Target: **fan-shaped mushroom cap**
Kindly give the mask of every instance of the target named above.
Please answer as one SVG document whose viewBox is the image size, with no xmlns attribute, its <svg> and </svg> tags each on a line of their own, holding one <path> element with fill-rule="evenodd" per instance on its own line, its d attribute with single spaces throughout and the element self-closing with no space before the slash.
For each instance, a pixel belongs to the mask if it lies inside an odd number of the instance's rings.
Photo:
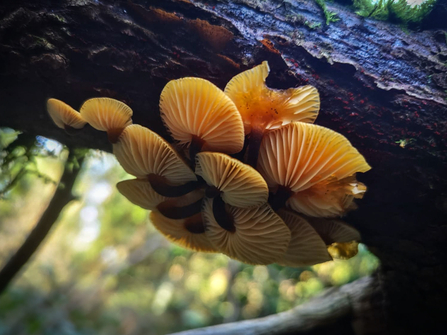
<svg viewBox="0 0 447 335">
<path fill-rule="evenodd" d="M 328 252 L 326 245 L 320 236 L 304 218 L 290 211 L 282 209 L 278 211 L 278 214 L 283 220 L 290 230 L 291 234 L 291 239 L 287 250 L 279 264 L 289 266 L 308 266 L 332 260 L 332 258 Z"/>
<path fill-rule="evenodd" d="M 82 117 L 94 128 L 98 130 L 107 132 L 111 142 L 115 143 L 120 135 L 124 128 L 132 123 L 131 116 L 132 118 L 133 113 L 131 108 L 125 104 L 117 100 L 110 98 L 93 98 L 86 101 L 81 107 L 80 112 Z"/>
<path fill-rule="evenodd" d="M 72 128 L 79 129 L 83 128 L 87 122 L 82 118 L 79 112 L 78 112 L 68 105 L 60 100 L 51 98 L 47 100 L 47 110 L 50 116 L 54 122 L 59 128 L 66 129 L 67 126 Z"/>
<path fill-rule="evenodd" d="M 309 222 L 314 229 L 316 230 L 323 240 L 328 246 L 328 250 L 333 258 L 344 259 L 348 259 L 356 255 L 358 251 L 358 243 L 361 239 L 360 233 L 353 227 L 347 224 L 342 221 L 333 219 L 329 220 L 327 219 L 309 218 Z"/>
<path fill-rule="evenodd" d="M 198 180 L 194 173 L 185 163 L 168 142 L 155 133 L 148 129 L 139 125 L 130 125 L 124 129 L 117 143 L 113 145 L 113 153 L 126 172 L 141 179 L 145 178 L 150 174 L 154 174 L 163 177 L 166 181 L 175 185 L 180 185 L 190 181 Z"/>
<path fill-rule="evenodd" d="M 211 244 L 205 233 L 201 214 L 199 213 L 189 218 L 177 220 L 165 218 L 159 211 L 152 211 L 149 217 L 154 226 L 158 230 L 167 238 L 174 243 L 187 249 L 206 252 L 217 252 L 215 248 Z"/>
<path fill-rule="evenodd" d="M 151 186 L 150 182 L 145 179 L 134 179 L 132 180 L 125 180 L 116 184 L 117 188 L 121 194 L 127 198 L 130 202 L 143 208 L 149 210 L 153 210 L 161 203 L 169 199 L 155 192 Z"/>
<path fill-rule="evenodd" d="M 203 142 L 202 150 L 207 150 L 228 153 L 236 153 L 242 150 L 244 141 L 244 134 L 242 120 L 240 115 L 234 103 L 218 88 L 207 80 L 189 77 L 171 81 L 166 85 L 161 94 L 160 105 L 161 117 L 174 138 L 181 144 L 189 146 L 194 136 Z"/>
<path fill-rule="evenodd" d="M 266 86 L 265 82 L 270 70 L 266 60 L 262 64 L 251 69 L 243 72 L 232 78 L 225 88 L 225 93 L 233 100 L 242 116 L 244 123 L 246 134 L 250 133 L 252 127 L 259 127 L 265 129 L 275 129 L 290 122 L 295 121 L 308 122 L 313 123 L 317 116 L 320 106 L 320 101 L 318 92 L 313 86 L 306 86 L 284 90 L 279 90 L 271 89 Z"/>
<path fill-rule="evenodd" d="M 319 183 L 344 179 L 358 172 L 367 172 L 370 168 L 364 158 L 350 143 L 344 136 L 329 129 L 320 126 L 298 122 L 294 122 L 266 134 L 263 139 L 259 153 L 258 170 L 265 179 L 272 192 L 276 192 L 279 186 L 285 187 L 295 194 L 307 190 Z M 356 193 L 355 188 L 350 191 L 342 192 L 331 192 L 331 196 L 337 196 L 342 197 L 346 194 Z M 299 212 L 300 208 L 293 208 Z M 290 201 L 290 205 L 295 204 Z"/>
<path fill-rule="evenodd" d="M 333 217 L 342 216 L 349 211 L 357 208 L 356 204 L 352 201 L 356 198 L 362 198 L 366 190 L 366 186 L 356 180 L 354 175 L 340 180 L 331 178 L 316 184 L 310 188 L 301 192 L 295 194 L 288 200 L 287 205 L 291 208 L 306 215 L 314 217 Z"/>
<path fill-rule="evenodd" d="M 213 246 L 219 251 L 230 257 L 249 264 L 268 264 L 279 261 L 283 256 L 287 249 L 290 239 L 290 231 L 280 217 L 266 204 L 256 208 L 250 209 L 244 209 L 226 205 L 227 210 L 233 218 L 235 228 L 233 232 L 224 229 L 216 222 L 213 212 L 213 203 L 214 199 L 205 198 L 203 210 L 202 214 L 204 219 L 206 234 Z"/>
<path fill-rule="evenodd" d="M 221 197 L 227 204 L 238 207 L 245 208 L 257 206 L 267 202 L 268 198 L 268 187 L 261 175 L 254 169 L 248 165 L 241 163 L 240 161 L 222 153 L 208 152 L 202 152 L 196 155 L 196 168 L 195 173 L 203 178 L 209 186 L 215 186 L 221 193 Z"/>
</svg>

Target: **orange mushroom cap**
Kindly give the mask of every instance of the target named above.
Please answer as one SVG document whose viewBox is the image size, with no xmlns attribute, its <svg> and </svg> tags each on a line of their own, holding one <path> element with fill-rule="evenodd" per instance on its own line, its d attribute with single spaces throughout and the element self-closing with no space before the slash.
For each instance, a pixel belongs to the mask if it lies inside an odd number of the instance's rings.
<svg viewBox="0 0 447 335">
<path fill-rule="evenodd" d="M 350 190 L 342 179 L 352 176 L 356 173 L 369 171 L 370 167 L 362 156 L 350 143 L 344 136 L 329 129 L 320 126 L 298 122 L 293 122 L 281 128 L 268 133 L 264 136 L 259 153 L 258 170 L 265 179 L 271 191 L 275 193 L 280 186 L 290 190 L 292 195 L 287 204 L 300 213 L 301 209 L 297 207 L 298 201 L 291 200 L 296 196 L 300 200 L 299 193 L 314 187 L 313 191 L 318 189 L 317 184 L 324 183 L 322 189 L 330 190 L 330 197 L 323 194 L 316 200 L 318 192 L 313 193 L 312 203 L 318 210 L 318 216 L 324 216 L 327 208 L 327 201 L 337 202 L 341 203 L 345 195 L 352 195 L 357 192 L 364 191 L 364 185 L 356 182 Z M 350 183 L 351 179 L 346 179 Z"/>
<path fill-rule="evenodd" d="M 278 213 L 290 230 L 291 234 L 291 239 L 286 252 L 283 257 L 278 263 L 282 265 L 291 266 L 308 266 L 332 260 L 332 258 L 328 251 L 325 243 L 320 236 L 310 224 L 302 217 L 288 210 L 280 209 Z"/>
<path fill-rule="evenodd" d="M 231 232 L 222 228 L 217 222 L 214 216 L 213 209 L 213 203 L 214 199 L 205 198 L 203 210 L 202 214 L 204 219 L 206 234 L 213 246 L 219 251 L 230 257 L 249 264 L 269 264 L 279 261 L 283 256 L 287 249 L 290 239 L 290 231 L 280 217 L 266 204 L 256 208 L 246 209 L 226 205 L 226 209 L 230 214 L 234 221 L 234 231 Z"/>
<path fill-rule="evenodd" d="M 253 168 L 225 154 L 213 152 L 202 152 L 196 155 L 196 166 L 195 173 L 203 178 L 209 186 L 214 186 L 221 192 L 221 196 L 224 202 L 233 206 L 244 208 L 258 206 L 268 201 L 268 187 L 261 175 Z"/>
<path fill-rule="evenodd" d="M 134 179 L 130 180 L 126 180 L 119 182 L 116 186 L 120 193 L 127 198 L 130 202 L 143 208 L 148 210 L 152 210 L 156 209 L 157 205 L 167 200 L 168 198 L 161 195 L 154 191 L 149 182 L 145 179 Z"/>
<path fill-rule="evenodd" d="M 266 60 L 262 64 L 243 72 L 232 78 L 225 88 L 225 92 L 236 105 L 242 116 L 245 128 L 245 133 L 249 134 L 253 127 L 264 129 L 275 129 L 294 121 L 308 122 L 313 123 L 317 117 L 320 106 L 320 101 L 318 92 L 313 86 L 306 86 L 284 90 L 277 90 L 268 88 L 265 82 L 270 70 Z"/>
<path fill-rule="evenodd" d="M 80 110 L 81 116 L 94 128 L 101 131 L 106 131 L 111 143 L 115 143 L 126 126 L 132 124 L 131 116 L 132 118 L 133 113 L 131 108 L 125 104 L 117 100 L 110 98 L 93 98 L 84 102 Z"/>
<path fill-rule="evenodd" d="M 62 101 L 54 98 L 47 99 L 47 110 L 50 116 L 54 122 L 59 128 L 63 129 L 67 129 L 67 126 L 76 129 L 80 129 L 84 127 L 87 122 L 81 117 L 80 113 Z"/>
<path fill-rule="evenodd" d="M 244 142 L 244 136 L 242 120 L 240 115 L 234 103 L 218 88 L 210 82 L 204 79 L 189 77 L 170 81 L 164 88 L 161 94 L 160 103 L 161 118 L 171 133 L 174 139 L 178 141 L 182 145 L 190 146 L 192 141 L 195 139 L 201 143 L 201 150 L 207 150 L 228 153 L 236 153 L 242 150 Z"/>
<path fill-rule="evenodd" d="M 170 144 L 154 132 L 146 128 L 139 125 L 130 125 L 124 129 L 117 143 L 113 145 L 113 153 L 126 172 L 141 179 L 146 178 L 149 174 L 154 174 L 165 178 L 167 182 L 176 185 L 180 185 L 190 181 L 198 180 L 194 173 L 175 151 Z"/>
</svg>

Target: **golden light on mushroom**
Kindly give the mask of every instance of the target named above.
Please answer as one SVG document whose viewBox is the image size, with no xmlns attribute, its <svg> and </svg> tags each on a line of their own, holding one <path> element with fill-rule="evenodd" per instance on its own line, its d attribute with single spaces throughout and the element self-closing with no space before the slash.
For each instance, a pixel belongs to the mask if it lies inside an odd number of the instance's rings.
<svg viewBox="0 0 447 335">
<path fill-rule="evenodd" d="M 308 266 L 332 260 L 331 256 L 328 252 L 326 244 L 312 226 L 302 217 L 288 210 L 281 209 L 278 213 L 290 230 L 291 234 L 291 239 L 286 252 L 283 257 L 278 263 L 287 266 Z"/>
<path fill-rule="evenodd" d="M 47 99 L 47 110 L 49 114 L 56 126 L 67 131 L 69 133 L 76 129 L 80 129 L 84 127 L 87 122 L 81 117 L 80 113 L 62 101 L 54 98 Z"/>
<path fill-rule="evenodd" d="M 81 107 L 80 112 L 82 117 L 94 128 L 101 131 L 106 131 L 110 142 L 112 143 L 116 143 L 123 130 L 129 125 L 132 124 L 131 118 L 133 114 L 132 109 L 125 104 L 117 100 L 110 98 L 93 98 L 86 101 Z"/>
<path fill-rule="evenodd" d="M 208 185 L 215 188 L 224 202 L 230 205 L 243 208 L 258 206 L 268 201 L 268 188 L 266 183 L 260 174 L 253 168 L 225 154 L 212 152 L 203 152 L 196 155 L 196 166 L 195 173 L 203 178 Z"/>
<path fill-rule="evenodd" d="M 331 190 L 329 198 L 324 192 L 318 198 L 318 192 L 313 193 L 313 204 L 318 212 L 318 216 L 324 216 L 328 201 L 341 203 L 345 195 L 360 194 L 364 191 L 362 184 L 348 180 L 358 186 L 346 189 L 344 182 L 336 183 L 354 175 L 355 173 L 368 171 L 370 167 L 362 156 L 350 143 L 344 136 L 329 129 L 320 126 L 298 122 L 293 122 L 279 129 L 269 132 L 264 138 L 260 149 L 258 165 L 258 170 L 265 179 L 270 189 L 275 195 L 277 203 L 271 205 L 276 209 L 282 207 L 286 200 L 288 205 L 297 212 L 302 212 L 298 202 L 291 200 L 294 196 L 299 197 L 299 193 L 314 187 L 314 190 L 319 190 L 317 184 L 323 183 L 322 190 Z"/>
<path fill-rule="evenodd" d="M 196 251 L 211 252 L 217 252 L 217 250 L 213 247 L 205 233 L 204 227 L 201 214 L 199 213 L 189 218 L 176 220 L 167 218 L 157 211 L 152 211 L 149 216 L 150 221 L 152 222 L 156 229 L 160 231 L 165 237 L 174 243 L 184 248 Z"/>
<path fill-rule="evenodd" d="M 167 196 L 179 196 L 189 192 L 195 188 L 197 179 L 194 173 L 175 151 L 170 144 L 158 135 L 150 130 L 139 125 L 130 125 L 124 129 L 117 143 L 113 145 L 113 152 L 119 162 L 126 172 L 140 179 L 148 179 L 151 183 L 152 188 L 160 194 Z"/>
<path fill-rule="evenodd" d="M 243 72 L 231 79 L 225 88 L 225 92 L 236 105 L 242 116 L 246 135 L 250 134 L 250 141 L 248 155 L 248 164 L 255 166 L 260 143 L 265 132 L 268 130 L 276 129 L 293 121 L 297 121 L 313 123 L 318 115 L 320 104 L 320 100 L 318 92 L 315 87 L 309 86 L 279 90 L 268 88 L 265 82 L 270 70 L 267 62 L 265 60 L 262 64 L 251 69 Z"/>
<path fill-rule="evenodd" d="M 234 229 L 230 231 L 221 227 L 214 216 L 213 205 L 214 199 L 205 199 L 204 202 L 203 212 L 206 234 L 213 246 L 219 251 L 230 257 L 249 264 L 260 264 L 264 265 L 276 262 L 280 260 L 286 251 L 290 240 L 290 231 L 280 217 L 267 204 L 251 209 L 244 209 L 226 205 L 226 209 L 233 221 Z"/>
<path fill-rule="evenodd" d="M 348 259 L 354 256 L 358 253 L 358 244 L 361 239 L 360 233 L 353 227 L 340 220 L 315 218 L 309 218 L 309 222 L 314 229 L 316 230 L 328 247 L 329 252 L 333 258 L 342 259 Z"/>
<path fill-rule="evenodd" d="M 154 191 L 149 181 L 145 179 L 134 179 L 130 180 L 126 180 L 119 182 L 116 186 L 120 193 L 127 198 L 130 202 L 143 208 L 148 210 L 152 210 L 156 209 L 157 205 L 167 200 L 168 198 L 161 195 Z"/>
<path fill-rule="evenodd" d="M 162 91 L 160 101 L 160 109 L 162 119 L 174 138 L 181 144 L 189 148 L 191 160 L 196 153 L 202 151 L 214 151 L 226 153 L 237 153 L 243 148 L 244 138 L 242 119 L 234 103 L 218 88 L 207 80 L 196 78 L 184 78 L 170 81 Z"/>
</svg>

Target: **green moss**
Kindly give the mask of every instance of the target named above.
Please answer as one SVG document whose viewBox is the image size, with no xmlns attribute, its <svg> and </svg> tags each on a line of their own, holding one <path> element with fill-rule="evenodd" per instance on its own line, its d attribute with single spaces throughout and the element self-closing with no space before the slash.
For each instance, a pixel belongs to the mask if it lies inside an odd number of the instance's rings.
<svg viewBox="0 0 447 335">
<path fill-rule="evenodd" d="M 374 18 L 380 20 L 387 20 L 404 23 L 416 23 L 420 21 L 429 14 L 437 0 L 426 0 L 423 4 L 412 6 L 407 3 L 407 0 L 379 0 L 375 1 L 371 0 L 353 0 L 353 4 L 356 9 L 356 13 L 361 16 Z"/>
<path fill-rule="evenodd" d="M 326 6 L 325 0 L 315 0 L 317 4 L 321 7 L 324 13 L 326 20 L 326 25 L 329 25 L 331 21 L 332 22 L 336 22 L 340 20 L 337 16 L 338 15 L 334 12 L 329 11 Z"/>
</svg>

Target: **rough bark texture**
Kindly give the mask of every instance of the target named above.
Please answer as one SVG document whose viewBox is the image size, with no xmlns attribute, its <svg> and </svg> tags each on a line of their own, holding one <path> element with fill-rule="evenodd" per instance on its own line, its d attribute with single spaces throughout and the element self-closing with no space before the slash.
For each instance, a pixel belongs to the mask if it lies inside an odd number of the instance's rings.
<svg viewBox="0 0 447 335">
<path fill-rule="evenodd" d="M 199 76 L 210 80 L 222 88 L 232 76 L 268 59 L 271 69 L 268 85 L 279 88 L 310 84 L 319 88 L 322 104 L 317 123 L 343 133 L 366 158 L 374 169 L 359 178 L 370 187 L 358 210 L 346 218 L 361 231 L 364 243 L 381 259 L 382 266 L 374 281 L 378 288 L 361 304 L 354 305 L 351 315 L 357 315 L 355 329 L 358 334 L 379 333 L 409 333 L 430 334 L 441 327 L 447 310 L 446 224 L 447 204 L 446 176 L 447 154 L 447 51 L 444 16 L 439 16 L 446 6 L 440 4 L 427 27 L 433 30 L 407 32 L 398 26 L 359 17 L 346 7 L 330 4 L 329 9 L 337 13 L 340 20 L 327 26 L 321 8 L 312 1 L 174 1 L 109 1 L 67 0 L 63 1 L 1 1 L 0 11 L 0 126 L 7 126 L 56 139 L 67 144 L 110 150 L 105 134 L 89 128 L 72 138 L 53 126 L 45 110 L 45 98 L 58 98 L 77 108 L 89 97 L 108 96 L 122 100 L 134 109 L 134 121 L 167 136 L 159 117 L 158 99 L 163 86 L 171 79 L 187 76 Z M 364 312 L 366 302 L 375 313 Z M 368 327 L 372 323 L 384 327 Z"/>
</svg>

